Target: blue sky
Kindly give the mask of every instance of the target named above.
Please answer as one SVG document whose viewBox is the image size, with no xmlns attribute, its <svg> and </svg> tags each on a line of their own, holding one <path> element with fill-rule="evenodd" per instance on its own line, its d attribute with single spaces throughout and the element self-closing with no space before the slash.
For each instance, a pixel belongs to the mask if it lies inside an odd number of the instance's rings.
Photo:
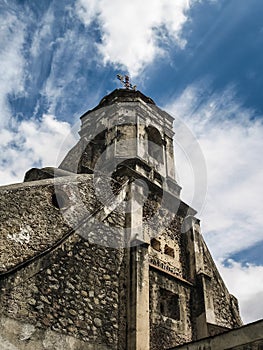
<svg viewBox="0 0 263 350">
<path fill-rule="evenodd" d="M 263 232 L 262 215 L 263 205 L 261 200 L 263 173 L 261 150 L 263 145 L 263 101 L 262 97 L 263 75 L 263 4 L 261 0 L 147 0 L 143 1 L 105 0 L 66 0 L 62 1 L 0 0 L 0 106 L 1 110 L 0 121 L 0 184 L 5 184 L 22 181 L 25 171 L 34 166 L 49 166 L 58 164 L 60 157 L 75 143 L 79 117 L 82 113 L 96 105 L 102 97 L 120 85 L 116 78 L 117 73 L 129 74 L 140 91 L 153 98 L 158 105 L 182 121 L 189 128 L 201 147 L 207 170 L 207 196 L 197 206 L 204 236 L 231 291 L 239 297 L 243 316 L 247 322 L 263 316 L 263 309 L 256 306 L 256 300 L 263 297 Z M 198 169 L 198 162 L 191 163 L 179 146 L 182 136 L 175 123 L 178 180 L 183 187 L 183 198 L 191 204 L 195 182 L 194 168 Z"/>
</svg>

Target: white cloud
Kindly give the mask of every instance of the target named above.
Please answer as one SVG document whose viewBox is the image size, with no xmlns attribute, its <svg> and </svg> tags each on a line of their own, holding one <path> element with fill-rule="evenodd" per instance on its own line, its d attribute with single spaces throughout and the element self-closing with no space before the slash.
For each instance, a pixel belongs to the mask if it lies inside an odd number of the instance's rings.
<svg viewBox="0 0 263 350">
<path fill-rule="evenodd" d="M 59 102 L 63 101 L 64 96 L 68 94 L 67 90 L 72 85 L 72 95 L 74 96 L 75 91 L 81 89 L 83 77 L 79 73 L 81 65 L 81 60 L 84 60 L 90 50 L 89 49 L 90 43 L 86 37 L 79 35 L 78 30 L 69 30 L 64 31 L 62 37 L 54 38 L 54 43 L 57 47 L 53 52 L 51 69 L 49 75 L 46 79 L 44 86 L 41 93 L 46 96 L 49 104 L 49 112 L 53 114 Z M 86 69 L 92 63 L 92 57 L 87 57 L 86 62 Z"/>
<path fill-rule="evenodd" d="M 241 250 L 263 240 L 263 230 L 262 217 L 263 203 L 261 197 L 261 189 L 263 177 L 263 172 L 261 150 L 263 146 L 263 123 L 256 116 L 254 111 L 244 108 L 241 103 L 237 101 L 234 87 L 230 87 L 221 93 L 210 93 L 209 86 L 202 84 L 196 84 L 187 88 L 171 105 L 164 107 L 172 112 L 171 113 L 185 121 L 197 139 L 203 152 L 206 162 L 208 178 L 208 190 L 206 200 L 203 208 L 198 208 L 202 221 L 202 231 L 214 256 L 219 258 L 226 257 L 230 254 Z M 189 164 L 189 162 L 177 148 L 176 154 L 180 183 L 183 187 L 183 197 L 187 202 L 192 201 L 192 193 L 196 185 L 193 175 L 190 171 L 192 167 L 198 169 L 199 165 L 198 160 Z M 179 131 L 176 137 L 179 143 L 182 136 Z"/>
<path fill-rule="evenodd" d="M 52 7 L 50 7 L 46 13 L 44 13 L 43 17 L 36 30 L 33 37 L 31 47 L 31 52 L 32 56 L 37 58 L 37 56 L 43 54 L 43 47 L 41 46 L 45 45 L 45 49 L 47 49 L 46 44 L 48 41 L 48 45 L 52 45 L 52 40 L 50 40 L 52 37 L 52 31 L 55 19 L 54 13 L 52 9 Z"/>
<path fill-rule="evenodd" d="M 88 30 L 83 33 L 83 28 L 80 28 L 80 23 L 76 19 L 76 14 L 73 10 L 74 3 L 65 7 L 61 19 L 61 24 L 56 21 L 57 4 L 54 1 L 49 7 L 37 24 L 33 22 L 36 29 L 32 35 L 32 43 L 29 42 L 30 59 L 31 63 L 29 76 L 30 75 L 32 85 L 36 84 L 43 99 L 40 103 L 44 100 L 49 114 L 56 114 L 59 108 L 59 113 L 63 113 L 68 113 L 67 107 L 69 107 L 71 101 L 74 105 L 82 92 L 83 83 L 87 78 L 87 72 L 95 66 L 98 62 L 98 53 L 93 41 Z M 41 105 L 36 104 L 36 115 L 38 112 Z M 94 95 L 95 93 L 89 91 L 89 95 Z M 87 92 L 89 87 L 86 82 Z M 66 114 L 65 119 L 69 116 Z"/>
<path fill-rule="evenodd" d="M 235 295 L 239 300 L 241 315 L 245 323 L 252 322 L 262 318 L 263 312 L 263 303 L 259 301 L 263 299 L 263 266 L 259 266 L 248 264 L 246 266 L 242 266 L 241 264 L 234 261 L 229 261 L 229 266 L 227 267 L 219 263 L 218 266 L 221 273 L 231 293 Z"/>
<path fill-rule="evenodd" d="M 100 9 L 99 11 L 100 6 L 99 5 L 99 1 L 95 0 L 89 0 L 83 1 L 85 0 L 79 0 L 76 4 L 76 10 L 79 17 L 83 22 L 86 26 L 89 26 L 94 19 L 99 15 Z"/>
<path fill-rule="evenodd" d="M 137 75 L 145 66 L 153 61 L 156 56 L 164 54 L 163 47 L 164 42 L 183 48 L 186 42 L 182 35 L 182 28 L 188 18 L 187 13 L 191 5 L 198 0 L 144 0 L 146 1 L 136 0 L 132 1 L 114 0 L 110 1 L 104 0 L 90 1 L 92 0 L 78 0 L 76 10 L 79 17 L 85 25 L 89 26 L 93 20 L 97 20 L 100 26 L 102 37 L 102 41 L 98 44 L 98 48 L 103 58 L 105 64 L 109 62 L 117 66 L 128 70 L 131 75 Z"/>
<path fill-rule="evenodd" d="M 1 156 L 0 163 L 0 181 L 1 185 L 23 181 L 24 173 L 33 166 L 58 166 L 61 160 L 61 156 L 65 155 L 65 152 L 73 146 L 76 141 L 74 136 L 71 131 L 71 127 L 69 123 L 58 121 L 53 115 L 44 115 L 40 121 L 23 121 L 17 125 L 14 131 L 2 130 L 0 133 L 0 139 L 4 138 L 5 142 L 1 142 L 0 151 Z"/>
<path fill-rule="evenodd" d="M 22 53 L 25 31 L 24 33 L 25 26 L 14 14 L 7 12 L 3 12 L 0 16 L 0 27 L 1 31 L 0 40 L 0 77 L 1 75 L 0 84 L 0 108 L 1 112 L 0 117 L 0 127 L 7 125 L 10 119 L 10 111 L 8 101 L 8 95 L 11 94 L 19 95 L 24 89 L 24 68 L 25 62 Z"/>
</svg>

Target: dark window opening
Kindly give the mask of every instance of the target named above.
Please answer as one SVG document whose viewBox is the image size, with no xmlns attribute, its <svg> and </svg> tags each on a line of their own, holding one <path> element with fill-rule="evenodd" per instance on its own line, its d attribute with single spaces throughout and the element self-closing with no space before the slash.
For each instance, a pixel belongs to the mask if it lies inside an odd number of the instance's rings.
<svg viewBox="0 0 263 350">
<path fill-rule="evenodd" d="M 180 320 L 180 309 L 179 296 L 176 294 L 169 291 L 165 289 L 161 288 L 160 291 L 160 310 L 161 314 L 167 317 L 171 318 L 175 320 Z"/>
<path fill-rule="evenodd" d="M 57 191 L 52 195 L 51 201 L 52 199 L 52 203 L 56 208 L 61 209 L 67 207 L 69 204 L 69 198 L 67 194 L 63 191 L 59 190 L 55 190 Z"/>
<path fill-rule="evenodd" d="M 161 245 L 160 241 L 156 240 L 158 239 L 152 238 L 151 241 L 151 247 L 157 251 L 161 252 L 159 251 L 161 251 Z"/>
<path fill-rule="evenodd" d="M 103 162 L 105 155 L 104 151 L 106 150 L 106 130 L 105 130 L 100 133 L 92 140 L 89 142 L 82 154 L 78 166 L 78 173 L 84 173 L 88 172 L 88 173 L 95 168 L 96 164 L 99 160 Z"/>
<path fill-rule="evenodd" d="M 173 259 L 175 255 L 174 254 L 174 249 L 170 247 L 166 244 L 164 249 L 164 253 L 167 255 L 171 256 Z"/>
<path fill-rule="evenodd" d="M 163 141 L 160 133 L 156 128 L 152 126 L 148 126 L 146 130 L 147 131 L 148 139 L 148 151 L 149 155 L 155 159 L 159 162 L 163 163 Z"/>
</svg>

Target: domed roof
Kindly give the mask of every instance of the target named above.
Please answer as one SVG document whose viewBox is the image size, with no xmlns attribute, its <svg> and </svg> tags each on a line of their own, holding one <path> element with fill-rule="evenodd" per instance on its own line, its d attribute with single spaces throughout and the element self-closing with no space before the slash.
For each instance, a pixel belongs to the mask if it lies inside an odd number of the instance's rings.
<svg viewBox="0 0 263 350">
<path fill-rule="evenodd" d="M 125 89 L 116 89 L 109 94 L 103 97 L 97 106 L 91 110 L 85 113 L 82 117 L 87 114 L 93 111 L 106 106 L 111 105 L 114 103 L 121 102 L 134 102 L 143 101 L 147 103 L 147 104 L 156 105 L 154 101 L 149 97 L 148 97 L 139 91 L 135 90 Z"/>
</svg>

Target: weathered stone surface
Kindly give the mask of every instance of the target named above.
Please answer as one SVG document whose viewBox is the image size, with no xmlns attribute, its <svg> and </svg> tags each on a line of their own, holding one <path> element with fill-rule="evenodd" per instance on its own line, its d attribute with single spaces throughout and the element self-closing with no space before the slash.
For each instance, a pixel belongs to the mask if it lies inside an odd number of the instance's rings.
<svg viewBox="0 0 263 350">
<path fill-rule="evenodd" d="M 19 321 L 5 317 L 2 317 L 0 321 L 1 330 L 0 341 L 1 350 L 37 350 L 35 349 L 44 350 L 109 350 L 108 346 L 101 344 L 91 344 L 71 336 L 63 334 L 60 334 L 49 329 L 38 329 L 28 323 Z M 85 331 L 82 331 L 83 335 L 87 335 Z"/>
<path fill-rule="evenodd" d="M 94 323 L 96 327 L 101 327 L 102 326 L 102 322 L 101 319 L 96 317 L 95 319 L 94 317 Z"/>
<path fill-rule="evenodd" d="M 5 272 L 19 264 L 24 262 L 51 247 L 69 231 L 87 212 L 91 213 L 95 210 L 96 204 L 96 199 L 92 182 L 92 177 L 89 175 L 79 175 L 71 177 L 38 181 L 0 187 L 0 197 L 1 201 L 0 212 L 0 244 L 1 248 L 0 263 L 0 272 Z M 65 209 L 61 212 L 52 203 L 52 195 L 56 192 L 58 188 L 68 194 L 70 202 L 70 210 Z M 82 206 L 75 202 L 76 192 L 79 196 L 79 200 L 81 200 Z"/>
<path fill-rule="evenodd" d="M 224 349 L 233 350 L 242 350 L 246 349 L 257 350 L 262 348 L 263 344 L 262 329 L 263 331 L 263 320 L 262 320 L 236 329 L 232 330 L 216 336 L 209 337 L 205 339 L 179 346 L 174 348 L 170 348 L 170 350 L 201 350 L 220 350 Z"/>
</svg>

